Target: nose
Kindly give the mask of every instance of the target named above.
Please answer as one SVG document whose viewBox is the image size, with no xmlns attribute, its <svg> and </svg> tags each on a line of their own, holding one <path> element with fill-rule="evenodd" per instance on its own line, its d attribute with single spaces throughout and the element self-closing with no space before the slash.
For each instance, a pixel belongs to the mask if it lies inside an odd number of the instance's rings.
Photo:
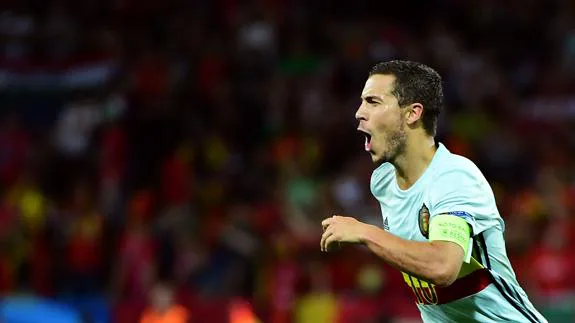
<svg viewBox="0 0 575 323">
<path fill-rule="evenodd" d="M 358 108 L 356 111 L 355 116 L 356 120 L 360 121 L 364 121 L 368 119 L 367 118 L 364 107 L 364 106 L 363 102 Z"/>
</svg>

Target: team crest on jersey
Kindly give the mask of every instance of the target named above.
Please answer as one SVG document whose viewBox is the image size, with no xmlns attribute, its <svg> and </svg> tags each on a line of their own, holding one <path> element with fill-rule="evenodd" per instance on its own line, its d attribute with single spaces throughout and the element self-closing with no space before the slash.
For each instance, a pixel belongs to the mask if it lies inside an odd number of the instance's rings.
<svg viewBox="0 0 575 323">
<path fill-rule="evenodd" d="M 426 238 L 428 238 L 429 234 L 429 221 L 430 215 L 429 210 L 426 206 L 425 204 L 424 204 L 419 211 L 419 217 L 418 221 L 421 234 Z"/>
</svg>

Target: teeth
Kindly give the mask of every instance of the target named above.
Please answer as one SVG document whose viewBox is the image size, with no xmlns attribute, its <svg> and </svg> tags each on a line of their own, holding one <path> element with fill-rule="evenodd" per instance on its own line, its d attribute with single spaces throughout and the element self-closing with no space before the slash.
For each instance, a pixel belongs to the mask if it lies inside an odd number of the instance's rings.
<svg viewBox="0 0 575 323">
<path fill-rule="evenodd" d="M 369 151 L 368 152 L 371 150 L 371 142 L 369 136 L 365 136 L 365 151 Z"/>
<path fill-rule="evenodd" d="M 372 140 L 372 136 L 367 132 L 363 130 L 358 128 L 358 131 L 363 134 L 365 138 L 365 142 L 364 147 L 365 145 L 365 151 L 371 152 Z"/>
</svg>

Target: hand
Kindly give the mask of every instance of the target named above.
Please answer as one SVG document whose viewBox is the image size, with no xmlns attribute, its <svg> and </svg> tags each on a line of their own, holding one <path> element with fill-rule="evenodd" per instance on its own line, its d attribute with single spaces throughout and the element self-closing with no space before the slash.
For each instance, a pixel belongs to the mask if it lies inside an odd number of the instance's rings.
<svg viewBox="0 0 575 323">
<path fill-rule="evenodd" d="M 320 245 L 322 251 L 328 251 L 328 248 L 335 242 L 359 243 L 366 224 L 358 221 L 354 218 L 350 217 L 337 216 L 333 216 L 322 221 L 322 225 L 324 232 L 322 236 Z"/>
</svg>

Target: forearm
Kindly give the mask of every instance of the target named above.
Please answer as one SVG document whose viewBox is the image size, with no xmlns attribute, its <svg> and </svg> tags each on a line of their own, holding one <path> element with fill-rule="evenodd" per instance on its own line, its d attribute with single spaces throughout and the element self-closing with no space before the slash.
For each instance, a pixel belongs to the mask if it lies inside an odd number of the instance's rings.
<svg viewBox="0 0 575 323">
<path fill-rule="evenodd" d="M 407 240 L 403 239 L 372 225 L 366 225 L 361 242 L 379 257 L 392 266 L 403 272 L 411 274 L 436 285 L 450 285 L 453 281 L 453 275 L 449 273 L 445 265 L 448 262 L 445 255 L 440 252 L 440 249 L 436 242 L 422 242 Z"/>
</svg>

